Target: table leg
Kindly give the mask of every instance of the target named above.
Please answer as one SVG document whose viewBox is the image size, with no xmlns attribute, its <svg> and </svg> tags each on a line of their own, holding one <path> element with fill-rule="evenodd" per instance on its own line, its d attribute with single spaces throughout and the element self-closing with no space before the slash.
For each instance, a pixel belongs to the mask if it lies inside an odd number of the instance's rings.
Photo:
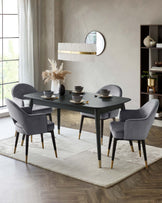
<svg viewBox="0 0 162 203">
<path fill-rule="evenodd" d="M 121 108 L 121 110 L 125 110 L 125 104 L 123 104 Z"/>
<path fill-rule="evenodd" d="M 58 130 L 58 134 L 60 134 L 60 109 L 58 107 L 57 112 L 57 120 Z"/>
<path fill-rule="evenodd" d="M 96 136 L 97 146 L 98 160 L 99 164 L 99 168 L 101 168 L 101 144 L 100 129 L 100 114 L 97 109 L 96 111 L 95 109 L 95 117 L 96 131 Z"/>
</svg>

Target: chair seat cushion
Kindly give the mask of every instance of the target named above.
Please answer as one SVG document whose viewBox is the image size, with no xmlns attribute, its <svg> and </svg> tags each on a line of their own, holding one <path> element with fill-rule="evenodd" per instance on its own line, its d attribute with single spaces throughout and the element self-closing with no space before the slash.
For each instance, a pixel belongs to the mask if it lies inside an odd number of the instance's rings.
<svg viewBox="0 0 162 203">
<path fill-rule="evenodd" d="M 102 120 L 109 119 L 110 118 L 110 114 L 111 113 L 108 112 L 104 113 L 100 115 L 100 119 L 104 119 Z M 87 117 L 91 118 L 95 118 L 95 115 L 86 113 L 81 113 L 81 115 Z"/>
<path fill-rule="evenodd" d="M 110 130 L 114 138 L 119 139 L 124 139 L 124 122 L 111 122 L 110 125 Z"/>
<path fill-rule="evenodd" d="M 53 130 L 54 128 L 54 123 L 51 121 L 47 120 L 47 130 L 48 132 Z"/>
<path fill-rule="evenodd" d="M 39 105 L 35 105 L 34 103 L 32 110 L 32 111 L 35 115 L 35 113 L 40 113 L 51 114 L 52 110 L 52 108 L 44 106 Z"/>
</svg>

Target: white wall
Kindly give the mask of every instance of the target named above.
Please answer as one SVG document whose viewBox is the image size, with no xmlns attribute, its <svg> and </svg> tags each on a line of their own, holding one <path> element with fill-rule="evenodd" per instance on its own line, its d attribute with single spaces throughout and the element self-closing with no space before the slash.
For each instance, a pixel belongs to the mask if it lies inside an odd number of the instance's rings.
<svg viewBox="0 0 162 203">
<path fill-rule="evenodd" d="M 62 42 L 84 42 L 85 37 L 88 32 L 94 30 L 100 31 L 105 36 L 106 42 L 106 48 L 104 52 L 101 56 L 98 56 L 95 62 L 64 62 L 64 67 L 72 72 L 72 74 L 67 76 L 66 81 L 66 88 L 72 89 L 74 85 L 83 85 L 86 91 L 95 91 L 105 84 L 118 84 L 123 90 L 124 96 L 131 98 L 133 100 L 126 106 L 134 108 L 139 107 L 140 99 L 140 24 L 162 24 L 162 14 L 161 10 L 162 6 L 162 0 L 84 0 L 62 0 L 62 15 L 63 20 L 62 35 Z"/>
</svg>

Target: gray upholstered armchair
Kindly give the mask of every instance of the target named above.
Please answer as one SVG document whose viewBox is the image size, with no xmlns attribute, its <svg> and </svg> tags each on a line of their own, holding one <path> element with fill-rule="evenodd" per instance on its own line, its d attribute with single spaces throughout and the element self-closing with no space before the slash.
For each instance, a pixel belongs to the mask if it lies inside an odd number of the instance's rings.
<svg viewBox="0 0 162 203">
<path fill-rule="evenodd" d="M 16 84 L 12 89 L 12 96 L 14 101 L 17 105 L 21 107 L 25 107 L 26 105 L 25 106 L 25 101 L 28 101 L 28 107 L 29 105 L 32 109 L 32 112 L 37 114 L 38 113 L 42 113 L 46 114 L 49 118 L 50 121 L 52 121 L 52 115 L 51 117 L 52 109 L 52 108 L 44 106 L 32 104 L 31 100 L 29 100 L 25 99 L 24 95 L 27 94 L 37 92 L 35 88 L 28 84 L 22 83 L 18 83 L 20 84 Z M 22 146 L 24 141 L 25 136 L 23 134 L 22 141 Z M 31 142 L 32 140 L 32 135 L 31 137 Z M 16 136 L 16 131 L 15 134 Z"/>
<path fill-rule="evenodd" d="M 18 106 L 23 107 L 25 106 L 25 100 L 28 100 L 23 96 L 26 94 L 37 92 L 37 90 L 35 88 L 28 84 L 22 83 L 20 83 L 16 85 L 12 88 L 12 96 L 14 101 Z M 48 115 L 50 120 L 52 121 L 51 112 L 52 114 L 52 108 L 44 106 L 38 105 L 32 105 L 31 101 L 29 101 L 29 106 L 33 107 L 32 108 L 33 113 L 43 113 Z"/>
<path fill-rule="evenodd" d="M 113 168 L 113 164 L 114 160 L 116 147 L 118 139 L 119 140 L 125 140 L 134 141 L 132 140 L 138 141 L 139 154 L 141 157 L 141 144 L 142 142 L 143 154 L 144 154 L 145 166 L 148 167 L 147 164 L 147 157 L 146 153 L 145 140 L 148 135 L 150 129 L 154 120 L 155 115 L 157 111 L 159 105 L 159 101 L 156 99 L 152 99 L 140 108 L 141 109 L 135 110 L 124 110 L 120 112 L 120 121 L 118 122 L 111 122 L 110 125 L 110 136 L 108 148 L 108 155 L 110 150 L 112 137 L 114 137 L 113 147 L 112 156 L 111 168 Z"/>
<path fill-rule="evenodd" d="M 54 130 L 54 124 L 52 121 L 48 121 L 47 118 L 48 117 L 44 114 L 32 114 L 32 112 L 30 108 L 21 108 L 16 104 L 12 101 L 8 99 L 6 99 L 7 108 L 8 108 L 11 119 L 12 118 L 15 125 L 16 133 L 16 137 L 15 144 L 14 153 L 16 153 L 16 149 L 18 141 L 19 135 L 21 133 L 26 136 L 26 153 L 25 151 L 26 157 L 26 162 L 27 164 L 28 156 L 28 150 L 29 136 L 36 134 L 41 134 L 42 144 L 43 142 L 43 133 L 50 132 L 51 134 L 53 144 L 55 153 L 56 158 L 57 157 L 57 153 L 55 140 L 54 133 L 53 128 Z"/>
<path fill-rule="evenodd" d="M 115 122 L 115 117 L 118 115 L 119 111 L 119 109 L 115 110 L 114 110 L 110 112 L 105 113 L 100 116 L 101 126 L 101 143 L 103 143 L 103 134 L 104 120 L 112 118 Z M 105 86 L 104 86 L 97 91 L 97 94 L 99 94 L 101 90 L 102 89 L 106 89 L 110 91 L 110 95 L 114 96 L 118 96 L 121 97 L 122 95 L 122 90 L 119 86 L 115 85 L 107 85 Z M 81 113 L 81 120 L 80 125 L 79 136 L 79 140 L 80 138 L 82 129 L 84 118 L 90 118 L 94 119 L 95 118 L 93 114 L 83 113 Z"/>
</svg>

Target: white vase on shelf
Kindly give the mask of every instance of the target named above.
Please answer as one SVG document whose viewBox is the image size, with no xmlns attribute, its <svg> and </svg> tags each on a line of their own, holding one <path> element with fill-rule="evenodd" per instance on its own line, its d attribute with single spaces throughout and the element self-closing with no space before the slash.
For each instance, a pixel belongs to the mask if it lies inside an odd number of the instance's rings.
<svg viewBox="0 0 162 203">
<path fill-rule="evenodd" d="M 59 94 L 60 85 L 60 81 L 58 80 L 52 80 L 51 83 L 51 92 L 52 90 L 54 94 Z"/>
</svg>

